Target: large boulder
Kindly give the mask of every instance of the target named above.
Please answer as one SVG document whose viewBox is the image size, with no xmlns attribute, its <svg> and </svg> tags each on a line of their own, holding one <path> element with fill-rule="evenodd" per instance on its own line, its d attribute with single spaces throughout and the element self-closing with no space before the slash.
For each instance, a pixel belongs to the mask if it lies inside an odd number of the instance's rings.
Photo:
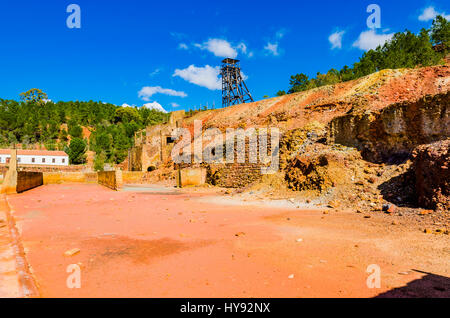
<svg viewBox="0 0 450 318">
<path fill-rule="evenodd" d="M 445 140 L 417 147 L 413 152 L 413 162 L 416 180 L 416 191 L 418 203 L 422 207 L 439 210 L 450 210 L 450 172 L 449 168 L 450 156 L 450 139 Z"/>
</svg>

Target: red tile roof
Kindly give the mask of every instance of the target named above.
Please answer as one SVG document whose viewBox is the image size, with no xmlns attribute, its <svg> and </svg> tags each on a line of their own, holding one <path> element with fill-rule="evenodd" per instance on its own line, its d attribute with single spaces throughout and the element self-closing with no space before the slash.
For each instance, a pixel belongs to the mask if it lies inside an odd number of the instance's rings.
<svg viewBox="0 0 450 318">
<path fill-rule="evenodd" d="M 25 155 L 44 156 L 69 156 L 63 151 L 57 151 L 37 150 L 26 150 L 18 149 L 17 152 L 18 155 Z M 12 149 L 0 149 L 0 154 L 10 154 L 11 150 Z"/>
</svg>

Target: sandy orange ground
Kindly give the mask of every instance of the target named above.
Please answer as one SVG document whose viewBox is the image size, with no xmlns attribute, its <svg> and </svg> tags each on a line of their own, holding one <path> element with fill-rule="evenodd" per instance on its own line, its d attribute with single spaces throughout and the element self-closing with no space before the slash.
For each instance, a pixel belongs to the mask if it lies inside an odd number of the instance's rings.
<svg viewBox="0 0 450 318">
<path fill-rule="evenodd" d="M 440 254 L 448 245 L 448 239 L 414 232 L 410 234 L 389 229 L 372 219 L 366 220 L 360 215 L 331 213 L 326 215 L 319 211 L 302 211 L 294 209 L 221 205 L 204 202 L 212 194 L 190 193 L 114 191 L 95 185 L 47 185 L 8 198 L 18 227 L 21 232 L 21 240 L 42 297 L 372 297 L 406 285 L 419 283 L 428 275 L 410 270 L 433 271 L 445 280 L 428 283 L 429 295 L 439 296 L 448 295 L 449 290 L 433 288 L 433 284 L 447 284 L 449 259 Z M 67 267 L 71 264 L 81 264 L 81 289 L 70 289 L 66 287 Z M 382 271 L 381 289 L 369 289 L 366 284 L 368 264 L 378 264 Z M 424 250 L 410 249 L 407 244 L 418 237 L 423 240 Z M 70 257 L 64 256 L 64 251 L 79 247 L 80 253 Z"/>
</svg>

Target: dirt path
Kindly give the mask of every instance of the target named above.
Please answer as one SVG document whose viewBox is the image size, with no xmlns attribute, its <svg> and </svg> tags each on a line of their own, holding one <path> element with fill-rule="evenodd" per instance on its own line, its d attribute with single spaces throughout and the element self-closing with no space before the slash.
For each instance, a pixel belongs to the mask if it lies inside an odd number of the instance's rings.
<svg viewBox="0 0 450 318">
<path fill-rule="evenodd" d="M 211 194 L 185 193 L 156 188 L 115 192 L 97 185 L 48 185 L 9 198 L 28 261 L 31 266 L 42 297 L 359 297 L 390 296 L 450 296 L 449 236 L 426 235 L 404 225 L 388 226 L 384 220 L 366 219 L 361 215 L 332 211 L 326 214 L 319 210 L 303 210 L 258 206 L 244 206 L 209 203 Z M 367 266 L 377 264 L 381 270 L 381 289 L 367 288 Z M 81 288 L 67 288 L 68 268 L 72 263 L 80 267 Z M 75 248 L 81 250 L 73 256 L 64 256 L 65 252 Z"/>
</svg>

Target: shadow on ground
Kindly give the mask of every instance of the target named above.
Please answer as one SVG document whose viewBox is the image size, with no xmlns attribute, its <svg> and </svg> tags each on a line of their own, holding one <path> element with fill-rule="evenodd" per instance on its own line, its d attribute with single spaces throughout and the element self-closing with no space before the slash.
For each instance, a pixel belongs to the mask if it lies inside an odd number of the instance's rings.
<svg viewBox="0 0 450 318">
<path fill-rule="evenodd" d="M 417 197 L 415 191 L 415 180 L 414 171 L 410 169 L 402 174 L 392 178 L 385 182 L 379 185 L 378 188 L 383 197 L 383 199 L 398 206 L 414 208 L 418 207 L 417 201 Z"/>
<path fill-rule="evenodd" d="M 414 271 L 426 274 L 425 276 L 419 279 L 409 282 L 406 286 L 393 289 L 377 296 L 375 298 L 450 298 L 450 278 L 421 271 L 416 270 Z"/>
</svg>

